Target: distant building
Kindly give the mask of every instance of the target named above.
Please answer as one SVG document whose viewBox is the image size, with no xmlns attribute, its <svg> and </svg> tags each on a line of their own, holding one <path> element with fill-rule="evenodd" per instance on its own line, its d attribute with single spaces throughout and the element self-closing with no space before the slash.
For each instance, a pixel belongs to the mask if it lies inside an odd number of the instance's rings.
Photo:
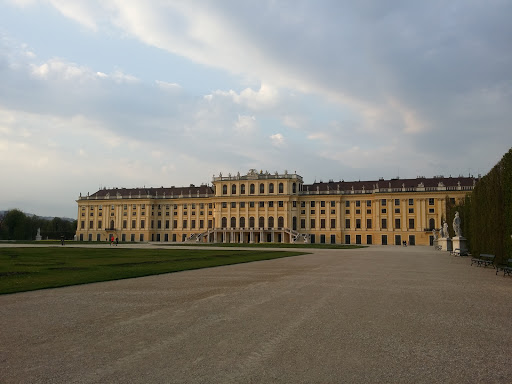
<svg viewBox="0 0 512 384">
<path fill-rule="evenodd" d="M 432 245 L 432 229 L 439 229 L 446 214 L 446 199 L 459 203 L 473 188 L 477 180 L 472 177 L 444 177 L 347 182 L 343 181 L 316 182 L 306 185 L 299 174 L 258 172 L 253 169 L 245 175 L 214 176 L 212 186 L 203 185 L 199 186 L 160 188 L 102 189 L 89 196 L 81 196 L 78 200 L 77 240 L 86 241 L 105 241 L 111 236 L 125 242 L 169 242 L 252 243 L 269 242 L 298 243 L 366 244 L 399 245 L 405 240 L 411 245 Z"/>
</svg>

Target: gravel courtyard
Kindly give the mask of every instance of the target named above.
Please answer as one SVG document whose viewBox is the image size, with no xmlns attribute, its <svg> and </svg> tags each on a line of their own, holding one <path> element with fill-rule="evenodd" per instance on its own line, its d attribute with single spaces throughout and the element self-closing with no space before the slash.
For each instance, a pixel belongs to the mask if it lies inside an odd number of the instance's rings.
<svg viewBox="0 0 512 384">
<path fill-rule="evenodd" d="M 430 247 L 373 246 L 368 248 L 351 250 L 306 250 L 310 255 L 126 280 L 0 296 L 0 383 L 508 383 L 512 382 L 512 277 L 495 276 L 494 269 L 470 266 L 470 260 L 435 251 Z"/>
</svg>

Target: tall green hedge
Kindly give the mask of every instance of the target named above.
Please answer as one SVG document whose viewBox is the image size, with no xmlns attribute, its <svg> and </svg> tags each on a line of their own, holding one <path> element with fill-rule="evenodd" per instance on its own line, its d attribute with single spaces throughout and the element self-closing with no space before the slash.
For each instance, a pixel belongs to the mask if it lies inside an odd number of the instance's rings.
<svg viewBox="0 0 512 384">
<path fill-rule="evenodd" d="M 470 214 L 466 217 L 469 227 L 469 232 L 467 236 L 470 240 L 470 249 L 473 254 L 487 253 L 496 255 L 497 263 L 502 263 L 507 259 L 512 257 L 512 147 L 486 176 L 478 181 L 471 195 L 466 201 L 463 210 Z"/>
</svg>

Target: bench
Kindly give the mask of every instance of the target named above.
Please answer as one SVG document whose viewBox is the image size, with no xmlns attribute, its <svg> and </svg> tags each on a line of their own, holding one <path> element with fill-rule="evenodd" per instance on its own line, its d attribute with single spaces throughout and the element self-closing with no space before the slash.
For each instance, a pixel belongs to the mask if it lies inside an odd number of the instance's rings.
<svg viewBox="0 0 512 384">
<path fill-rule="evenodd" d="M 512 276 L 512 258 L 508 259 L 506 264 L 502 265 L 496 266 L 496 276 L 501 269 L 504 273 L 503 274 L 503 276 L 507 276 L 506 275 Z"/>
<path fill-rule="evenodd" d="M 475 264 L 474 263 L 478 266 L 482 266 L 486 267 L 490 265 L 494 267 L 493 262 L 494 264 L 495 255 L 487 254 L 480 254 L 479 258 L 472 258 L 471 261 L 471 265 Z"/>
<path fill-rule="evenodd" d="M 468 252 L 467 251 L 463 251 L 461 252 L 460 248 L 457 248 L 450 252 L 451 255 L 458 256 L 468 256 Z"/>
</svg>

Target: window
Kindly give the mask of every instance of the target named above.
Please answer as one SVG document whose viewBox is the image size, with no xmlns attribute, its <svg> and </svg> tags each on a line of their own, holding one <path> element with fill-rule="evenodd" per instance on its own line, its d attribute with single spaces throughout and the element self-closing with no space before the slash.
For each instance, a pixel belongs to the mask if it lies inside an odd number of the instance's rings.
<svg viewBox="0 0 512 384">
<path fill-rule="evenodd" d="M 325 229 L 325 219 L 321 219 L 320 228 Z"/>
<path fill-rule="evenodd" d="M 320 212 L 320 214 L 324 215 L 325 214 L 325 210 L 323 208 Z"/>
<path fill-rule="evenodd" d="M 126 229 L 127 227 L 127 220 L 123 220 L 123 229 Z"/>
<path fill-rule="evenodd" d="M 345 213 L 347 215 L 351 214 L 350 213 L 350 210 L 346 210 Z"/>
<path fill-rule="evenodd" d="M 196 220 L 191 220 L 191 229 L 195 229 L 196 227 Z"/>
<path fill-rule="evenodd" d="M 231 202 L 231 208 L 236 208 L 236 202 Z"/>
<path fill-rule="evenodd" d="M 435 213 L 435 209 L 433 208 L 429 208 L 429 213 Z"/>
<path fill-rule="evenodd" d="M 200 220 L 199 223 L 199 228 L 204 228 L 204 220 Z"/>
<path fill-rule="evenodd" d="M 381 221 L 381 228 L 383 229 L 387 229 L 387 219 L 383 218 Z"/>
<path fill-rule="evenodd" d="M 436 219 L 432 218 L 430 219 L 429 220 L 429 229 L 432 230 L 435 228 L 435 220 Z"/>
<path fill-rule="evenodd" d="M 335 214 L 336 211 L 334 209 L 330 211 L 331 214 Z"/>
<path fill-rule="evenodd" d="M 278 207 L 282 208 L 283 206 L 284 208 L 284 202 L 282 201 L 278 201 Z"/>
<path fill-rule="evenodd" d="M 366 214 L 371 215 L 371 209 L 367 209 Z"/>
<path fill-rule="evenodd" d="M 89 229 L 92 229 L 93 227 L 93 221 L 90 221 L 89 224 Z"/>
<path fill-rule="evenodd" d="M 102 228 L 102 221 L 100 221 L 102 220 L 98 221 L 98 227 L 97 225 L 98 229 L 100 229 Z"/>
<path fill-rule="evenodd" d="M 311 219 L 310 223 L 310 225 L 311 223 L 310 228 L 315 228 L 315 223 L 316 225 L 315 220 L 316 219 Z"/>
<path fill-rule="evenodd" d="M 250 217 L 249 220 L 249 226 L 250 228 L 254 228 L 255 226 L 255 219 L 254 217 Z"/>
<path fill-rule="evenodd" d="M 241 208 L 245 208 L 245 202 L 241 202 L 239 203 L 240 207 Z"/>
<path fill-rule="evenodd" d="M 213 221 L 212 220 L 208 220 L 208 227 L 210 230 L 213 226 Z"/>
<path fill-rule="evenodd" d="M 350 228 L 350 219 L 345 219 L 345 228 L 348 229 Z"/>
<path fill-rule="evenodd" d="M 185 228 L 186 230 L 188 223 L 186 219 L 185 218 L 183 221 L 183 228 Z"/>
<path fill-rule="evenodd" d="M 173 220 L 173 228 L 176 229 L 178 227 L 177 220 Z"/>
<path fill-rule="evenodd" d="M 261 208 L 264 207 L 264 201 L 260 201 L 259 203 L 259 207 Z"/>
<path fill-rule="evenodd" d="M 269 193 L 274 193 L 274 185 L 275 184 L 271 183 L 269 185 Z"/>
<path fill-rule="evenodd" d="M 268 205 L 271 209 L 274 205 L 274 202 L 273 201 L 269 201 L 268 204 Z"/>
<path fill-rule="evenodd" d="M 140 242 L 143 242 L 144 240 L 144 234 L 140 234 L 139 239 Z"/>
<path fill-rule="evenodd" d="M 331 219 L 331 223 L 330 228 L 332 229 L 336 228 L 336 219 Z"/>
<path fill-rule="evenodd" d="M 325 207 L 325 201 L 321 201 L 320 203 L 321 207 Z"/>
<path fill-rule="evenodd" d="M 394 205 L 400 205 L 400 200 L 399 199 L 395 199 L 394 201 Z"/>
<path fill-rule="evenodd" d="M 264 227 L 264 217 L 259 217 L 259 227 L 262 228 Z"/>
<path fill-rule="evenodd" d="M 227 219 L 226 217 L 222 217 L 221 222 L 221 227 L 223 228 L 227 228 Z"/>
<path fill-rule="evenodd" d="M 360 229 L 361 227 L 361 219 L 356 219 L 356 229 Z"/>
<path fill-rule="evenodd" d="M 312 215 L 316 214 L 315 213 L 315 210 L 311 210 L 310 213 Z"/>
<path fill-rule="evenodd" d="M 429 205 L 434 205 L 434 198 L 429 198 Z"/>
<path fill-rule="evenodd" d="M 245 194 L 245 184 L 241 184 L 240 187 L 240 194 Z"/>
<path fill-rule="evenodd" d="M 409 208 L 408 211 L 409 214 L 413 214 L 414 212 L 414 208 Z"/>
<path fill-rule="evenodd" d="M 236 226 L 236 217 L 231 217 L 230 222 L 230 226 L 231 228 L 235 228 Z"/>
<path fill-rule="evenodd" d="M 85 221 L 81 221 L 81 229 L 85 229 Z"/>
<path fill-rule="evenodd" d="M 225 195 L 227 194 L 227 185 L 223 185 L 222 188 L 222 194 Z"/>
<path fill-rule="evenodd" d="M 151 228 L 154 228 L 154 220 L 151 220 Z"/>
<path fill-rule="evenodd" d="M 305 201 L 301 201 L 301 207 L 305 207 L 306 206 Z"/>
<path fill-rule="evenodd" d="M 165 228 L 168 229 L 170 228 L 170 220 L 166 220 L 165 223 Z"/>
<path fill-rule="evenodd" d="M 311 201 L 310 205 L 312 209 L 313 208 L 315 207 L 315 201 Z"/>
<path fill-rule="evenodd" d="M 400 208 L 395 208 L 395 213 L 398 214 L 400 213 Z"/>
<path fill-rule="evenodd" d="M 306 211 L 307 210 L 301 210 L 301 214 L 304 215 Z"/>
<path fill-rule="evenodd" d="M 409 199 L 408 201 L 408 205 L 410 205 L 410 206 L 414 205 L 414 199 Z"/>
<path fill-rule="evenodd" d="M 306 225 L 306 221 L 305 219 L 301 219 L 300 223 L 301 227 L 301 229 L 305 229 Z"/>
<path fill-rule="evenodd" d="M 361 203 L 360 200 L 356 200 L 355 204 L 356 202 L 356 207 L 360 207 L 361 204 L 359 203 Z"/>
<path fill-rule="evenodd" d="M 372 219 L 367 219 L 366 229 L 367 227 L 367 229 L 371 229 L 372 227 Z"/>
<path fill-rule="evenodd" d="M 213 208 L 213 204 L 211 203 L 209 203 L 208 208 L 211 209 Z M 176 205 L 175 206 L 176 208 Z"/>
<path fill-rule="evenodd" d="M 157 223 L 157 228 L 160 229 L 161 229 L 162 225 L 162 221 L 160 220 L 158 220 Z"/>
<path fill-rule="evenodd" d="M 385 208 L 381 210 L 382 215 L 383 214 L 386 214 L 387 212 L 387 208 L 386 210 Z"/>
<path fill-rule="evenodd" d="M 132 220 L 131 224 L 131 228 L 134 229 L 135 229 L 136 225 L 136 220 Z"/>
<path fill-rule="evenodd" d="M 330 204 L 330 205 L 333 209 L 335 206 L 335 201 L 331 201 Z"/>
<path fill-rule="evenodd" d="M 371 200 L 367 200 L 366 202 L 366 206 L 369 207 L 371 207 Z"/>
<path fill-rule="evenodd" d="M 274 226 L 274 219 L 271 215 L 268 219 L 268 228 L 273 228 Z"/>
<path fill-rule="evenodd" d="M 227 202 L 222 202 L 222 208 L 227 208 Z"/>
<path fill-rule="evenodd" d="M 415 223 L 413 218 L 410 218 L 409 221 L 409 229 L 414 229 L 415 227 Z"/>
<path fill-rule="evenodd" d="M 381 204 L 382 206 L 386 206 L 386 204 L 387 200 L 385 199 L 381 199 Z"/>
<path fill-rule="evenodd" d="M 347 201 L 346 200 L 345 205 L 347 208 L 350 207 L 350 203 L 351 202 Z"/>
<path fill-rule="evenodd" d="M 362 213 L 361 212 L 361 210 L 360 209 L 356 209 L 355 213 L 358 214 Z"/>
<path fill-rule="evenodd" d="M 249 201 L 249 206 L 250 208 L 254 208 L 255 206 L 255 204 L 252 200 L 250 203 Z"/>
<path fill-rule="evenodd" d="M 254 194 L 255 192 L 255 186 L 254 184 L 250 184 L 250 194 Z"/>
<path fill-rule="evenodd" d="M 292 203 L 292 207 L 295 208 L 297 207 L 297 201 L 293 201 Z"/>
<path fill-rule="evenodd" d="M 292 193 L 294 193 L 295 195 L 296 191 L 296 183 L 293 183 L 292 186 Z"/>
<path fill-rule="evenodd" d="M 398 218 L 396 219 L 395 220 L 395 229 L 400 229 L 401 227 L 401 223 L 399 218 Z"/>
<path fill-rule="evenodd" d="M 240 226 L 241 228 L 245 228 L 245 217 L 241 217 L 240 220 Z"/>
<path fill-rule="evenodd" d="M 234 195 L 236 194 L 236 185 L 234 184 L 232 184 L 231 189 L 231 194 Z"/>
<path fill-rule="evenodd" d="M 369 245 L 373 244 L 372 243 L 372 235 L 367 235 L 367 238 L 366 243 Z"/>
<path fill-rule="evenodd" d="M 264 185 L 263 183 L 260 183 L 259 189 L 259 193 L 262 194 L 264 194 L 264 188 L 265 190 Z"/>
<path fill-rule="evenodd" d="M 279 183 L 279 187 L 278 187 L 279 189 L 279 193 L 284 193 L 284 187 L 283 183 Z"/>
</svg>

